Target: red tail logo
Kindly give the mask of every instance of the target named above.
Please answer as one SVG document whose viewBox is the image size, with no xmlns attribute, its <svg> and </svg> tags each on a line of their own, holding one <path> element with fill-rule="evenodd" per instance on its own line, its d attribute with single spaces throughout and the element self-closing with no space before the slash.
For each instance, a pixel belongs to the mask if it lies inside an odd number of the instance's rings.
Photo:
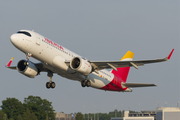
<svg viewBox="0 0 180 120">
<path fill-rule="evenodd" d="M 130 68 L 131 67 L 120 67 L 122 68 L 117 68 L 117 71 L 113 69 L 112 72 L 114 75 L 120 79 L 125 83 L 127 79 Z M 123 57 L 121 60 L 121 61 L 132 60 L 134 55 L 135 54 L 130 51 L 128 51 Z"/>
</svg>

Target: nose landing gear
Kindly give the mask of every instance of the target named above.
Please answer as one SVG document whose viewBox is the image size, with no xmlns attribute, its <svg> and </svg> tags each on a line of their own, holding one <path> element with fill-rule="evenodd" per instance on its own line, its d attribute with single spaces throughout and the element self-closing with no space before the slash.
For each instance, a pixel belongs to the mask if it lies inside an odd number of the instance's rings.
<svg viewBox="0 0 180 120">
<path fill-rule="evenodd" d="M 27 62 L 29 59 L 32 55 L 31 53 L 27 53 L 25 54 L 26 56 Z"/>
</svg>

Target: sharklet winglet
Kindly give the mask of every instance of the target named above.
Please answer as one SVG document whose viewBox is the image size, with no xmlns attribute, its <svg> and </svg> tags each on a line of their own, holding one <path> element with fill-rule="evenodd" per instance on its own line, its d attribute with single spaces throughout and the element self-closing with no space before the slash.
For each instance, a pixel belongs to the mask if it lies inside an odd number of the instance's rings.
<svg viewBox="0 0 180 120">
<path fill-rule="evenodd" d="M 13 57 L 12 57 L 8 64 L 5 66 L 10 67 L 13 59 Z"/>
<path fill-rule="evenodd" d="M 167 56 L 168 61 L 170 59 L 172 54 L 174 51 L 174 49 L 172 49 L 172 50 L 168 57 Z"/>
</svg>

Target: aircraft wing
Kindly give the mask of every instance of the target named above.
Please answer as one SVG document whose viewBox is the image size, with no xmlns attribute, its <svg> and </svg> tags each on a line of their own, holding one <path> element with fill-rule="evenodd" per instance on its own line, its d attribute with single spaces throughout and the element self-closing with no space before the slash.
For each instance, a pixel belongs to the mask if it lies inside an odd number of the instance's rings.
<svg viewBox="0 0 180 120">
<path fill-rule="evenodd" d="M 5 66 L 10 69 L 16 70 L 16 66 L 11 66 L 9 67 Z"/>
<path fill-rule="evenodd" d="M 90 61 L 91 65 L 93 66 L 95 70 L 99 70 L 104 69 L 112 68 L 117 71 L 116 67 L 117 68 L 124 67 L 130 67 L 132 66 L 136 68 L 137 70 L 138 68 L 138 66 L 144 66 L 142 65 L 147 64 L 161 62 L 166 61 L 170 59 L 172 54 L 174 50 L 173 48 L 172 50 L 168 56 L 168 57 L 161 59 L 145 60 L 138 60 L 122 61 Z"/>
<path fill-rule="evenodd" d="M 122 86 L 125 87 L 144 87 L 157 86 L 155 84 L 151 84 L 139 83 L 122 83 Z"/>
<path fill-rule="evenodd" d="M 42 72 L 48 72 L 49 70 L 41 63 L 32 63 Z M 10 69 L 16 70 L 18 68 L 15 66 L 11 66 L 11 65 L 13 58 L 14 57 L 12 57 L 8 64 L 5 66 Z"/>
<path fill-rule="evenodd" d="M 42 72 L 46 72 L 51 71 L 45 67 L 42 63 L 34 63 L 37 68 Z"/>
</svg>

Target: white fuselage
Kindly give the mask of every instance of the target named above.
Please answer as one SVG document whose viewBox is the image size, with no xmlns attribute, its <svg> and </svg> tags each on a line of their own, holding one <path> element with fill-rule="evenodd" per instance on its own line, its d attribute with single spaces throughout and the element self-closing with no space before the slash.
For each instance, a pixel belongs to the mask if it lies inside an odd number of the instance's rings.
<svg viewBox="0 0 180 120">
<path fill-rule="evenodd" d="M 39 34 L 32 31 L 28 31 L 31 35 L 31 37 L 28 36 L 23 34 L 14 34 L 11 36 L 11 40 L 14 45 L 15 46 L 20 50 L 25 53 L 29 53 L 33 55 L 31 56 L 42 62 L 46 68 L 47 68 L 53 72 L 63 77 L 73 80 L 81 81 L 87 79 L 91 81 L 91 87 L 97 88 L 101 88 L 105 86 L 111 82 L 113 80 L 114 76 L 113 74 L 106 70 L 100 70 L 98 74 L 94 72 L 93 72 L 86 76 L 71 69 L 65 62 L 67 61 L 71 61 L 72 58 L 77 57 L 82 57 L 69 50 L 62 46 L 50 40 Z"/>
</svg>

